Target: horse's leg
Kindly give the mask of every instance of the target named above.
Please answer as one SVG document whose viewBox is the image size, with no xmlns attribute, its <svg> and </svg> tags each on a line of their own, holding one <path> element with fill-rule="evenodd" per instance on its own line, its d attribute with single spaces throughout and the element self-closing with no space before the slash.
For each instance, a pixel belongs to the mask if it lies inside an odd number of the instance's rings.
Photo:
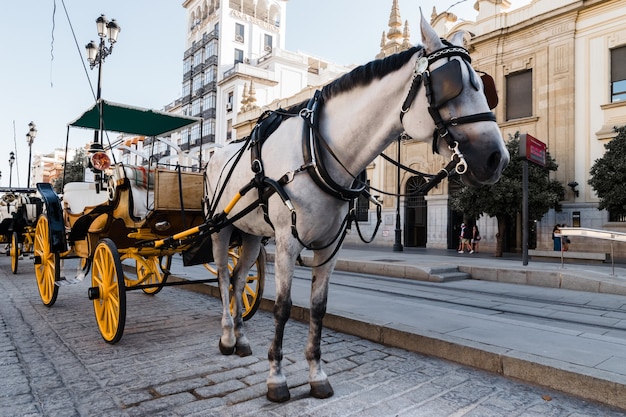
<svg viewBox="0 0 626 417">
<path fill-rule="evenodd" d="M 236 342 L 236 353 L 242 357 L 251 355 L 252 353 L 249 342 L 243 330 L 243 306 L 242 295 L 246 282 L 248 272 L 256 260 L 259 254 L 262 237 L 253 236 L 253 235 L 242 234 L 242 245 L 239 252 L 239 258 L 232 275 L 232 281 L 235 304 L 234 331 Z"/>
<path fill-rule="evenodd" d="M 323 319 L 326 313 L 328 290 L 330 278 L 336 262 L 336 256 L 323 265 L 317 266 L 312 268 L 312 276 L 310 306 L 310 319 L 308 337 L 305 352 L 305 356 L 309 364 L 309 371 L 310 395 L 316 398 L 327 398 L 332 396 L 334 392 L 321 365 L 321 341 L 323 326 Z M 313 264 L 318 265 L 325 262 L 331 255 L 334 249 L 334 245 L 324 250 L 315 251 Z"/>
<path fill-rule="evenodd" d="M 294 246 L 294 242 L 289 239 L 281 239 L 277 236 L 276 240 L 275 263 L 275 277 L 276 295 L 274 308 L 275 328 L 275 333 L 268 352 L 268 357 L 270 368 L 267 380 L 267 397 L 270 401 L 277 402 L 283 402 L 290 399 L 290 395 L 285 377 L 282 371 L 282 361 L 283 357 L 282 346 L 285 326 L 289 318 L 292 304 L 291 295 L 291 287 L 295 264 L 295 260 L 301 248 Z"/>
<path fill-rule="evenodd" d="M 234 323 L 230 311 L 229 289 L 231 284 L 230 273 L 228 267 L 228 250 L 232 227 L 226 227 L 219 232 L 212 234 L 213 248 L 213 255 L 218 274 L 218 282 L 222 304 L 222 335 L 219 341 L 219 348 L 221 353 L 225 355 L 232 355 L 235 351 L 236 339 L 234 329 Z"/>
</svg>

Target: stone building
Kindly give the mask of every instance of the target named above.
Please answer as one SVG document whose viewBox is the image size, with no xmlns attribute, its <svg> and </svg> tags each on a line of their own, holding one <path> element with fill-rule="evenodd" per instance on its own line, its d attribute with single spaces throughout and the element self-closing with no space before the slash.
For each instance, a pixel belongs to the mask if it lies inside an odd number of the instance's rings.
<svg viewBox="0 0 626 417">
<path fill-rule="evenodd" d="M 604 144 L 616 135 L 613 127 L 626 125 L 626 1 L 535 0 L 514 10 L 508 0 L 477 0 L 474 7 L 479 12 L 476 21 L 459 21 L 456 16 L 448 12 L 439 14 L 433 9 L 431 24 L 444 37 L 460 30 L 467 31 L 466 41 L 473 60 L 473 66 L 494 76 L 501 101 L 495 112 L 505 140 L 516 132 L 529 133 L 547 144 L 548 150 L 560 167 L 552 175 L 565 186 L 567 193 L 560 212 L 550 211 L 537 224 L 537 248 L 545 249 L 552 248 L 551 231 L 555 224 L 626 232 L 625 213 L 610 213 L 598 210 L 597 197 L 587 184 L 591 164 L 604 153 Z M 459 184 L 450 180 L 424 197 L 401 198 L 400 204 L 402 243 L 406 246 L 442 248 L 455 248 L 458 242 L 456 226 L 462 222 L 462 214 L 454 212 L 448 205 L 448 195 Z M 401 163 L 423 172 L 435 172 L 446 162 L 428 150 L 424 144 L 404 142 L 399 146 Z M 381 43 L 380 57 L 402 50 L 413 42 L 407 41 L 407 24 L 403 32 L 398 3 L 394 0 L 387 33 Z M 395 167 L 377 160 L 370 168 L 368 173 L 373 185 L 394 191 L 398 180 Z M 394 239 L 396 199 L 392 197 L 383 197 L 384 221 L 377 243 L 390 246 Z M 483 236 L 481 251 L 493 250 L 497 228 L 495 219 L 483 217 L 478 222 Z M 505 251 L 521 251 L 521 223 L 520 219 L 507 231 Z M 575 239 L 569 250 L 591 251 L 609 252 L 607 241 L 587 241 Z M 404 172 L 400 177 L 401 191 L 407 193 L 423 180 Z M 398 153 L 396 144 L 385 152 L 392 157 Z M 624 256 L 626 248 L 617 248 L 619 256 Z"/>
<path fill-rule="evenodd" d="M 626 123 L 626 2 L 618 0 L 533 0 L 528 4 L 514 9 L 514 0 L 477 0 L 474 6 L 478 13 L 475 21 L 460 20 L 450 12 L 439 13 L 434 8 L 429 18 L 435 30 L 444 37 L 461 30 L 466 32 L 466 45 L 472 56 L 474 67 L 493 75 L 501 101 L 494 111 L 505 139 L 517 132 L 531 134 L 546 143 L 559 168 L 553 175 L 568 190 L 561 212 L 550 211 L 536 224 L 537 249 L 552 248 L 551 231 L 555 223 L 598 229 L 626 231 L 626 215 L 597 210 L 598 200 L 587 183 L 590 167 L 604 152 L 604 144 L 616 135 L 612 128 Z M 285 16 L 286 1 L 220 0 L 188 0 L 183 4 L 189 11 L 189 48 L 185 54 L 184 94 L 173 110 L 215 119 L 215 128 L 202 134 L 211 144 L 247 135 L 262 106 L 269 109 L 288 106 L 309 98 L 314 90 L 348 69 L 282 50 L 284 39 L 280 23 Z M 460 185 L 453 179 L 441 184 L 427 195 L 397 199 L 392 196 L 378 196 L 383 204 L 383 222 L 374 244 L 392 247 L 396 234 L 396 213 L 400 216 L 401 242 L 405 247 L 457 248 L 458 227 L 464 217 L 450 208 L 448 195 Z M 431 152 L 426 144 L 408 141 L 393 144 L 384 152 L 415 170 L 430 173 L 439 171 L 447 161 Z M 406 49 L 419 41 L 419 33 L 412 41 L 407 22 L 402 20 L 397 0 L 392 0 L 388 26 L 381 39 L 380 50 L 374 58 L 381 58 Z M 374 187 L 393 192 L 399 184 L 401 193 L 408 194 L 425 180 L 403 172 L 398 179 L 396 168 L 379 158 L 367 168 L 368 179 Z M 477 221 L 482 233 L 481 251 L 491 251 L 495 248 L 496 220 L 483 216 Z M 521 224 L 519 220 L 509 228 L 505 237 L 505 251 L 521 251 Z M 373 229 L 376 216 L 366 202 L 358 202 L 357 207 L 365 220 L 362 224 L 364 235 Z M 219 49 L 225 58 L 207 54 L 208 42 L 219 34 Z M 192 149 L 198 136 L 189 131 L 181 140 L 181 147 Z M 207 85 L 206 71 L 216 62 L 216 83 Z M 589 250 L 589 241 L 574 240 L 570 250 Z M 593 250 L 608 252 L 606 241 L 593 241 Z M 358 243 L 358 237 L 350 234 L 346 242 Z M 203 47 L 205 55 L 196 63 L 196 55 Z M 619 248 L 616 256 L 625 256 L 626 248 Z M 207 94 L 216 98 L 206 107 Z M 273 36 L 269 52 L 266 34 Z M 203 81 L 199 84 L 194 78 L 203 73 Z"/>
</svg>

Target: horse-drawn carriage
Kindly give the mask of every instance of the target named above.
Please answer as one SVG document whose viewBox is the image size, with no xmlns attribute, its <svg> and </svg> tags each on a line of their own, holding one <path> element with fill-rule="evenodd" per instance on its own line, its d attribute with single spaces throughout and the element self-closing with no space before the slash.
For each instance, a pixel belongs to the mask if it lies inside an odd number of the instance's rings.
<svg viewBox="0 0 626 417">
<path fill-rule="evenodd" d="M 283 339 L 292 304 L 290 294 L 296 261 L 304 247 L 313 252 L 309 324 L 305 354 L 309 367 L 310 394 L 318 399 L 333 396 L 333 389 L 322 367 L 321 346 L 323 319 L 326 311 L 329 282 L 346 229 L 354 217 L 349 203 L 368 187 L 359 174 L 391 144 L 404 138 L 429 143 L 431 150 L 451 159 L 427 183 L 419 192 L 424 193 L 449 175 L 461 175 L 464 182 L 471 186 L 496 183 L 510 159 L 492 109 L 498 102 L 494 84 L 481 77 L 472 67 L 463 32 L 456 32 L 450 40 L 442 40 L 422 16 L 420 21 L 422 44 L 388 57 L 360 66 L 317 91 L 310 101 L 262 115 L 249 137 L 217 149 L 205 168 L 206 214 L 192 210 L 186 226 L 198 223 L 194 228 L 178 231 L 184 224 L 171 222 L 178 216 L 158 202 L 160 171 L 155 170 L 153 207 L 145 219 L 134 218 L 131 209 L 136 200 L 127 170 L 116 170 L 108 201 L 83 211 L 66 235 L 62 207 L 53 194 L 40 187 L 48 209 L 37 224 L 35 247 L 37 277 L 43 301 L 50 306 L 56 297 L 59 259 L 71 251 L 93 263 L 92 286 L 89 291 L 103 337 L 112 344 L 120 338 L 124 320 L 125 290 L 137 288 L 157 288 L 168 273 L 161 260 L 210 236 L 212 248 L 198 252 L 214 256 L 222 303 L 222 334 L 218 343 L 221 353 L 245 356 L 252 353 L 243 324 L 245 285 L 250 268 L 256 264 L 260 283 L 263 270 L 262 241 L 268 236 L 275 238 L 275 280 L 274 335 L 268 350 L 267 398 L 278 403 L 291 398 L 283 366 Z M 121 270 L 121 256 L 138 260 L 136 280 L 127 279 Z M 182 188 L 168 191 L 179 214 L 187 211 Z M 101 121 L 97 109 L 82 127 L 96 128 Z M 228 266 L 232 252 L 234 235 L 239 257 L 234 269 Z M 107 130 L 124 131 L 104 121 Z M 183 183 L 181 170 L 172 182 Z M 151 282 L 147 287 L 137 283 L 142 280 Z M 372 200 L 377 207 L 380 220 L 380 202 Z M 228 295 L 231 284 L 235 296 Z"/>
<path fill-rule="evenodd" d="M 11 258 L 11 269 L 14 275 L 18 270 L 19 260 L 26 254 L 32 254 L 34 241 L 35 227 L 38 216 L 41 214 L 43 205 L 41 199 L 36 196 L 36 189 L 32 188 L 0 188 L 1 197 L 0 198 L 0 243 L 5 243 L 6 252 Z"/>
<path fill-rule="evenodd" d="M 217 282 L 217 272 L 212 264 L 212 251 L 201 244 L 208 239 L 203 206 L 204 187 L 202 173 L 177 165 L 173 167 L 157 163 L 146 166 L 131 166 L 120 163 L 110 164 L 110 158 L 98 148 L 90 156 L 92 167 L 105 178 L 99 182 L 72 182 L 65 184 L 61 199 L 47 182 L 36 184 L 46 208 L 37 221 L 34 242 L 35 270 L 40 297 L 44 305 L 52 307 L 63 284 L 80 282 L 91 268 L 92 277 L 88 295 L 93 302 L 96 319 L 101 335 L 107 343 L 116 343 L 122 338 L 126 317 L 126 291 L 141 290 L 147 294 L 156 294 L 166 285 L 181 285 L 185 282 L 167 282 L 173 255 L 182 253 L 185 265 L 204 264 L 212 278 L 192 282 Z M 150 136 L 155 139 L 164 134 L 200 121 L 195 118 L 178 116 L 104 102 L 99 102 L 67 127 L 98 129 L 101 123 L 98 116 L 100 108 L 104 116 L 102 122 L 108 131 Z M 242 301 L 245 310 L 244 317 L 249 319 L 256 311 L 260 303 L 264 284 L 265 264 L 264 251 L 257 257 L 255 269 L 248 277 Z M 61 276 L 61 262 L 70 258 L 80 258 L 80 265 L 74 278 Z M 239 244 L 235 235 L 229 249 L 230 269 L 237 265 Z"/>
</svg>

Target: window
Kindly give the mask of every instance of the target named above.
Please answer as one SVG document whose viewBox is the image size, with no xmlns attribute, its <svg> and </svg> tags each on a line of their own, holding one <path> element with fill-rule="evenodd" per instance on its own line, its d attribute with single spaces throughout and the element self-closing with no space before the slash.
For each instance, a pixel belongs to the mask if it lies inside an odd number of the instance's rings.
<svg viewBox="0 0 626 417">
<path fill-rule="evenodd" d="M 216 105 L 216 96 L 215 92 L 212 92 L 206 95 L 205 94 L 204 101 L 203 110 L 205 111 L 211 109 L 215 109 Z"/>
<path fill-rule="evenodd" d="M 187 73 L 187 72 L 191 71 L 191 57 L 189 57 L 185 59 L 183 63 L 183 74 Z"/>
<path fill-rule="evenodd" d="M 232 119 L 228 119 L 227 122 L 227 131 L 226 138 L 228 141 L 232 139 L 233 130 L 232 123 Z"/>
<path fill-rule="evenodd" d="M 203 60 L 202 59 L 202 49 L 199 49 L 194 56 L 194 60 L 193 65 L 195 67 L 201 64 Z"/>
<path fill-rule="evenodd" d="M 202 110 L 202 99 L 197 99 L 192 102 L 192 114 L 193 116 L 197 116 L 201 114 Z"/>
<path fill-rule="evenodd" d="M 242 24 L 236 23 L 235 26 L 235 41 L 240 42 L 244 42 L 244 27 Z"/>
<path fill-rule="evenodd" d="M 200 128 L 199 124 L 196 124 L 191 127 L 191 136 L 190 138 L 192 142 L 196 140 L 200 139 Z"/>
<path fill-rule="evenodd" d="M 205 56 L 207 60 L 211 57 L 217 55 L 217 40 L 213 39 L 205 46 Z"/>
<path fill-rule="evenodd" d="M 242 55 L 244 54 L 243 50 L 237 49 L 235 49 L 234 59 L 234 63 L 235 65 L 238 63 L 242 63 L 243 61 L 244 56 Z"/>
<path fill-rule="evenodd" d="M 611 50 L 611 102 L 618 102 L 626 100 L 626 46 L 622 46 Z"/>
<path fill-rule="evenodd" d="M 233 110 L 233 101 L 234 99 L 233 92 L 230 92 L 228 95 L 226 107 L 226 110 L 229 112 Z"/>
<path fill-rule="evenodd" d="M 182 94 L 183 97 L 187 96 L 191 94 L 191 82 L 188 80 L 183 83 Z"/>
<path fill-rule="evenodd" d="M 203 79 L 202 74 L 198 74 L 197 76 L 193 77 L 193 83 L 192 90 L 194 93 L 203 86 Z"/>
<path fill-rule="evenodd" d="M 215 119 L 208 119 L 203 122 L 203 136 L 207 137 L 205 136 L 215 135 L 215 129 L 216 123 Z"/>
<path fill-rule="evenodd" d="M 215 81 L 216 76 L 217 72 L 217 67 L 213 65 L 206 70 L 205 71 L 204 77 L 205 85 L 209 84 Z"/>
<path fill-rule="evenodd" d="M 272 51 L 273 43 L 273 39 L 271 35 L 265 34 L 264 37 L 264 51 Z"/>
<path fill-rule="evenodd" d="M 533 92 L 532 77 L 532 70 L 514 73 L 506 76 L 506 120 L 519 119 L 517 118 L 531 117 L 533 112 L 532 105 Z"/>
</svg>

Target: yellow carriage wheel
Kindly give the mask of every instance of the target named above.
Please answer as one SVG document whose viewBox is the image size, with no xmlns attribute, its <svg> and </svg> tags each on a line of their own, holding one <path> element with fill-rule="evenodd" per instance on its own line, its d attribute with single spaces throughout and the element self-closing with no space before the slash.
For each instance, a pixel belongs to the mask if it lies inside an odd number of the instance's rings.
<svg viewBox="0 0 626 417">
<path fill-rule="evenodd" d="M 115 344 L 121 339 L 125 325 L 126 311 L 126 291 L 122 266 L 119 254 L 113 240 L 106 238 L 99 242 L 93 254 L 92 269 L 92 286 L 89 290 L 89 298 L 93 301 L 95 317 L 102 337 L 108 344 Z"/>
<path fill-rule="evenodd" d="M 261 303 L 264 286 L 266 255 L 265 248 L 261 247 L 258 257 L 248 274 L 242 294 L 243 310 L 242 317 L 244 321 L 249 320 L 257 311 Z M 232 264 L 232 268 L 229 267 L 231 271 L 237 263 L 239 258 L 239 247 L 234 247 L 229 252 L 230 264 Z M 235 305 L 235 301 L 231 285 L 231 293 L 230 308 L 231 314 L 234 314 Z"/>
<path fill-rule="evenodd" d="M 60 275 L 60 257 L 58 254 L 51 252 L 49 222 L 46 215 L 41 215 L 38 220 L 36 226 L 34 247 L 35 265 L 35 274 L 39 291 L 40 297 L 44 305 L 50 307 L 55 303 L 58 293 L 58 287 L 55 283 Z"/>
<path fill-rule="evenodd" d="M 242 294 L 243 310 L 242 317 L 244 321 L 249 320 L 256 312 L 260 305 L 264 288 L 266 257 L 265 247 L 261 247 L 259 254 L 255 263 L 249 272 Z M 228 268 L 231 275 L 239 259 L 239 245 L 229 249 L 229 261 Z M 213 264 L 204 264 L 205 268 L 217 277 L 217 267 Z M 235 303 L 231 285 L 230 308 L 231 315 L 234 315 Z"/>
<path fill-rule="evenodd" d="M 14 231 L 12 234 L 11 244 L 10 245 L 11 267 L 12 273 L 16 274 L 18 270 L 18 264 L 20 255 L 19 238 L 18 233 Z"/>
<path fill-rule="evenodd" d="M 144 293 L 150 295 L 154 295 L 162 290 L 170 274 L 169 270 L 171 266 L 172 256 L 170 255 L 164 255 L 162 256 L 155 256 L 147 258 L 146 261 L 152 266 L 150 268 L 155 272 L 145 280 L 144 284 L 157 285 L 154 287 L 142 289 Z"/>
<path fill-rule="evenodd" d="M 151 287 L 141 288 L 145 294 L 154 295 L 161 291 L 169 275 L 169 265 L 171 265 L 171 255 L 166 257 L 151 256 L 147 258 L 138 255 L 126 254 L 122 254 L 121 261 L 131 259 L 135 261 L 135 268 L 136 276 L 128 275 L 124 274 L 125 284 L 127 288 L 139 285 L 151 285 Z M 169 258 L 169 263 L 167 260 L 161 258 Z"/>
</svg>

